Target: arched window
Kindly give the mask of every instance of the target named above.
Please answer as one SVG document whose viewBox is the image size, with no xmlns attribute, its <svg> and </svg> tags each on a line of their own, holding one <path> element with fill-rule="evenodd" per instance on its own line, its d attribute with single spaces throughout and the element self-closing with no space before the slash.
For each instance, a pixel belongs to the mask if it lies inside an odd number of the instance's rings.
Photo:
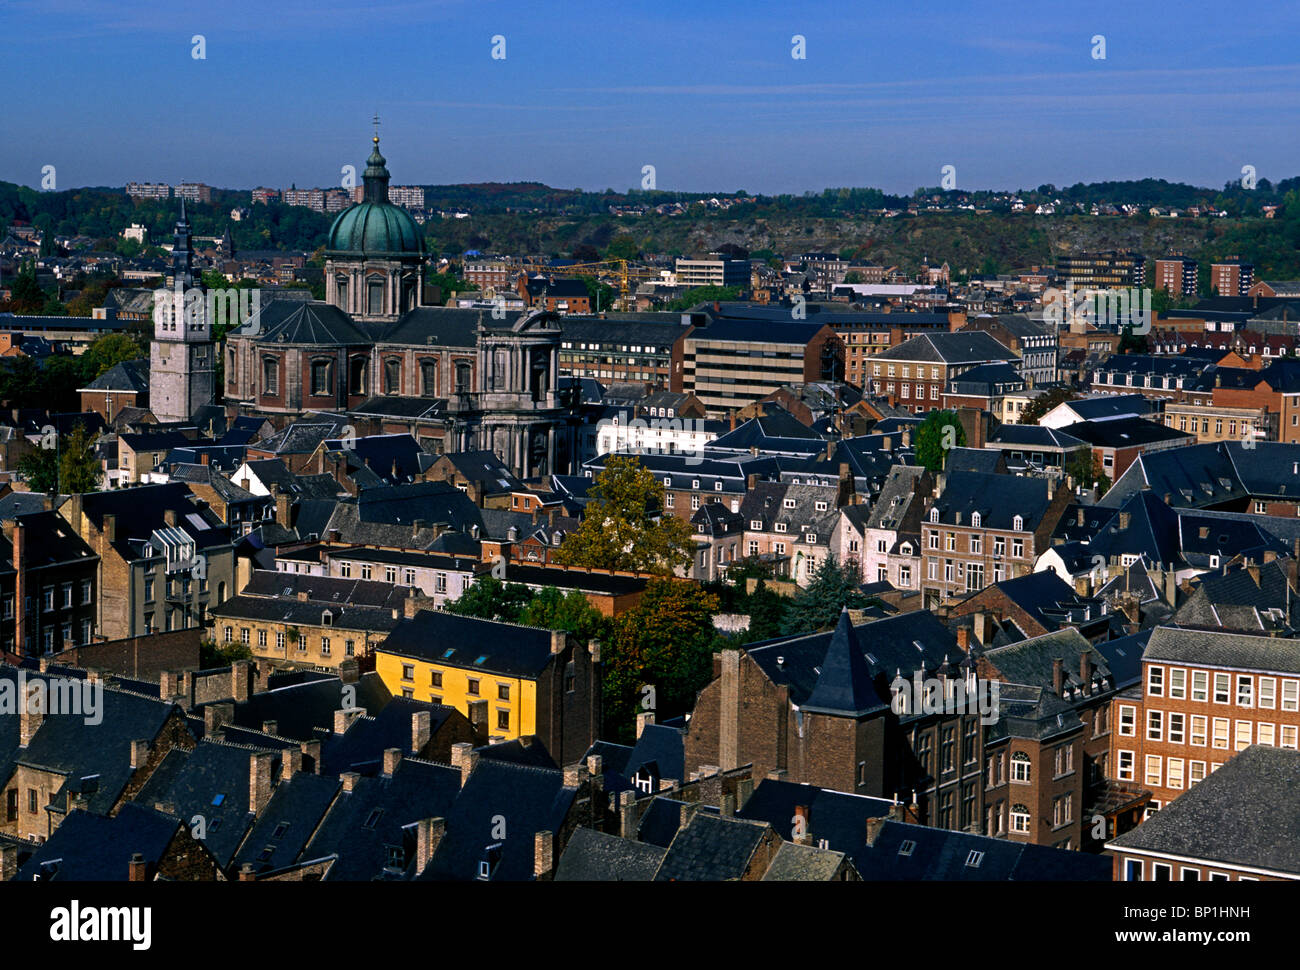
<svg viewBox="0 0 1300 970">
<path fill-rule="evenodd" d="M 348 277 L 340 275 L 336 277 L 337 305 L 345 311 L 350 311 L 349 296 Z"/>
<path fill-rule="evenodd" d="M 939 523 L 939 511 L 937 507 L 930 509 L 930 523 Z"/>
<path fill-rule="evenodd" d="M 317 359 L 312 361 L 311 370 L 311 379 L 312 395 L 326 396 L 334 394 L 332 366 L 333 362 L 327 359 Z"/>
<path fill-rule="evenodd" d="M 1011 780 L 1018 782 L 1027 782 L 1031 781 L 1031 766 L 1029 756 L 1021 752 L 1017 752 L 1012 755 L 1011 762 Z"/>
<path fill-rule="evenodd" d="M 972 513 L 971 522 L 972 527 L 977 528 L 981 528 L 981 513 L 977 511 Z"/>
<path fill-rule="evenodd" d="M 1018 514 L 1013 519 L 1013 531 L 1019 532 L 1023 531 L 1024 523 L 1023 517 Z"/>
<path fill-rule="evenodd" d="M 384 373 L 385 393 L 392 395 L 401 394 L 401 361 L 396 358 L 387 358 L 384 363 Z"/>
<path fill-rule="evenodd" d="M 456 368 L 455 389 L 457 393 L 467 393 L 471 391 L 471 366 L 469 362 L 461 360 L 457 362 L 455 366 Z"/>
<path fill-rule="evenodd" d="M 437 396 L 437 361 L 432 359 L 423 359 L 420 364 L 421 378 L 421 394 L 429 397 Z"/>
<path fill-rule="evenodd" d="M 363 357 L 355 357 L 351 359 L 350 372 L 349 393 L 358 396 L 367 394 L 367 360 Z"/>
<path fill-rule="evenodd" d="M 226 583 L 223 581 L 218 583 L 217 594 L 217 604 L 220 605 L 226 600 Z"/>
<path fill-rule="evenodd" d="M 278 396 L 278 358 L 271 356 L 263 357 L 263 394 L 271 396 Z"/>
<path fill-rule="evenodd" d="M 1030 814 L 1028 808 L 1022 804 L 1016 804 L 1012 806 L 1010 814 L 1010 827 L 1012 832 L 1027 833 L 1030 831 Z"/>
</svg>

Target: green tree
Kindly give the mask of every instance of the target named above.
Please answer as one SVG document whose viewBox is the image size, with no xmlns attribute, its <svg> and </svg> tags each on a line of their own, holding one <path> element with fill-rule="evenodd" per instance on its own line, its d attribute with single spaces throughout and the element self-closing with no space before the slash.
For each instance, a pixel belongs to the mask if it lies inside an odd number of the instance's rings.
<svg viewBox="0 0 1300 970">
<path fill-rule="evenodd" d="M 1079 449 L 1067 460 L 1064 466 L 1065 473 L 1086 488 L 1096 484 L 1099 496 L 1104 495 L 1111 485 L 1111 480 L 1105 473 L 1101 462 L 1090 449 Z"/>
<path fill-rule="evenodd" d="M 93 341 L 80 358 L 87 382 L 92 381 L 119 363 L 141 359 L 148 356 L 148 348 L 141 345 L 134 335 L 127 333 L 110 333 L 102 336 Z"/>
<path fill-rule="evenodd" d="M 627 234 L 619 234 L 612 239 L 605 252 L 605 259 L 623 259 L 632 260 L 637 258 L 640 254 L 640 249 L 633 237 Z"/>
<path fill-rule="evenodd" d="M 22 475 L 31 491 L 35 493 L 54 493 L 58 486 L 59 463 L 56 449 L 41 447 L 19 458 L 17 470 Z"/>
<path fill-rule="evenodd" d="M 956 412 L 950 410 L 930 411 L 917 430 L 915 440 L 916 444 L 915 453 L 917 462 L 933 472 L 943 471 L 949 449 L 965 446 L 966 440 L 965 432 Z"/>
<path fill-rule="evenodd" d="M 589 498 L 579 529 L 568 534 L 556 553 L 556 561 L 564 565 L 616 570 L 633 570 L 667 575 L 691 562 L 693 553 L 690 527 L 685 521 L 663 510 L 664 489 L 659 480 L 634 457 L 613 455 L 589 489 Z"/>
<path fill-rule="evenodd" d="M 782 634 L 788 610 L 791 600 L 770 590 L 761 579 L 745 605 L 750 619 L 750 626 L 744 637 L 745 643 L 752 643 L 775 638 Z"/>
<path fill-rule="evenodd" d="M 40 312 L 46 303 L 46 295 L 37 282 L 34 263 L 30 261 L 23 264 L 13 282 L 11 289 L 11 297 L 8 308 L 16 314 L 32 314 Z"/>
<path fill-rule="evenodd" d="M 719 600 L 691 581 L 667 578 L 650 581 L 637 606 L 613 617 L 609 641 L 601 656 L 604 664 L 604 699 L 606 736 L 628 743 L 632 740 L 636 712 L 643 710 L 653 711 L 659 719 L 679 715 L 693 708 L 696 694 L 712 677 L 712 653 L 718 638 L 712 623 Z"/>
<path fill-rule="evenodd" d="M 493 576 L 481 576 L 474 581 L 469 588 L 455 600 L 446 604 L 447 611 L 460 615 L 505 622 L 519 623 L 533 596 L 528 588 L 520 584 L 504 584 Z"/>
<path fill-rule="evenodd" d="M 683 296 L 668 303 L 664 309 L 670 312 L 678 312 L 689 309 L 701 303 L 721 302 L 734 301 L 738 299 L 741 291 L 740 287 L 703 286 L 687 291 Z"/>
<path fill-rule="evenodd" d="M 1021 414 L 1019 423 L 1023 425 L 1035 425 L 1047 413 L 1062 403 L 1076 399 L 1078 395 L 1067 387 L 1056 387 L 1037 397 L 1029 404 Z"/>
<path fill-rule="evenodd" d="M 783 625 L 783 633 L 788 635 L 809 633 L 833 627 L 844 607 L 860 609 L 877 602 L 860 591 L 860 578 L 851 569 L 841 564 L 832 556 L 828 556 L 818 566 L 808 586 L 800 589 L 787 607 Z"/>
<path fill-rule="evenodd" d="M 63 439 L 59 452 L 60 472 L 59 491 L 68 494 L 88 493 L 98 490 L 102 471 L 101 463 L 94 453 L 94 442 L 83 424 L 78 421 L 70 434 Z"/>
<path fill-rule="evenodd" d="M 522 612 L 520 622 L 527 625 L 565 631 L 585 640 L 604 640 L 607 634 L 608 621 L 587 599 L 584 594 L 575 589 L 563 594 L 556 587 L 546 587 L 536 593 Z"/>
</svg>

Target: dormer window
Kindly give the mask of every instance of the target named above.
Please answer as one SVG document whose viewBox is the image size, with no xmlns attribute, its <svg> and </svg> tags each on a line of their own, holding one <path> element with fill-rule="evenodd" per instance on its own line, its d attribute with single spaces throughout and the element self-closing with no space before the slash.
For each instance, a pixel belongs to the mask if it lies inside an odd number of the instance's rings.
<svg viewBox="0 0 1300 970">
<path fill-rule="evenodd" d="M 665 477 L 663 480 L 663 485 L 666 487 L 671 487 L 672 481 L 671 477 Z"/>
<path fill-rule="evenodd" d="M 827 502 L 823 501 L 819 501 L 815 503 L 815 507 L 816 511 L 827 511 Z"/>
<path fill-rule="evenodd" d="M 939 523 L 939 511 L 937 507 L 930 509 L 930 523 Z"/>
<path fill-rule="evenodd" d="M 700 481 L 697 479 L 692 479 L 692 489 L 698 489 L 700 486 Z"/>
<path fill-rule="evenodd" d="M 775 532 L 783 533 L 787 531 L 787 524 L 783 522 L 777 522 L 775 525 Z"/>
<path fill-rule="evenodd" d="M 1024 521 L 1022 516 L 1018 514 L 1013 519 L 1013 531 L 1019 532 L 1024 530 Z"/>
<path fill-rule="evenodd" d="M 975 528 L 980 528 L 982 518 L 980 513 L 977 511 L 972 513 L 971 518 L 971 526 Z"/>
<path fill-rule="evenodd" d="M 751 520 L 750 525 L 751 529 L 757 531 L 761 531 L 763 527 L 762 520 Z"/>
<path fill-rule="evenodd" d="M 792 498 L 785 498 L 783 502 L 783 507 L 787 509 L 792 509 L 796 508 L 796 500 Z"/>
<path fill-rule="evenodd" d="M 723 483 L 720 481 L 716 481 L 714 487 L 716 491 L 722 491 L 723 487 Z"/>
</svg>

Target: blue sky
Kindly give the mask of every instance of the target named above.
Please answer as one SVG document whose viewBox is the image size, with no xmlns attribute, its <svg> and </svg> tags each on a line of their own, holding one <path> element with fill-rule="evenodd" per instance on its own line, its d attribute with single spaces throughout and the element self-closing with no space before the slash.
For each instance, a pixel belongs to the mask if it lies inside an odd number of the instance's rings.
<svg viewBox="0 0 1300 970">
<path fill-rule="evenodd" d="M 640 184 L 642 165 L 655 165 L 658 188 L 695 191 L 797 192 L 854 184 L 901 192 L 939 183 L 941 166 L 955 165 L 958 188 L 1010 188 L 1149 176 L 1219 186 L 1250 164 L 1271 180 L 1300 174 L 1300 3 L 917 2 L 911 3 L 582 0 L 557 3 L 457 0 L 362 5 L 334 0 L 200 3 L 3 0 L 0 4 L 0 53 L 8 102 L 0 113 L 0 179 L 36 186 L 44 164 L 56 165 L 59 187 L 190 180 L 226 187 L 334 185 L 344 164 L 363 165 L 373 112 L 381 113 L 383 148 L 396 184 L 536 180 L 563 187 L 626 189 Z M 491 59 L 492 37 L 506 37 L 506 59 Z M 806 60 L 790 57 L 795 34 L 806 37 Z M 1106 37 L 1106 60 L 1093 60 L 1091 38 Z M 191 57 L 195 34 L 205 36 L 206 60 Z"/>
</svg>

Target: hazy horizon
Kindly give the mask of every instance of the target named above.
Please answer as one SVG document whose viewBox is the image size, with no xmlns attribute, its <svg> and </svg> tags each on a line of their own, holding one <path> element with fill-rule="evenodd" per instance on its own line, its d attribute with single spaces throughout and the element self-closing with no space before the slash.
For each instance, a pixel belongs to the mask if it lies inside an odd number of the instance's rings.
<svg viewBox="0 0 1300 970">
<path fill-rule="evenodd" d="M 1300 66 L 1291 40 L 1300 24 L 1300 8 L 1274 1 L 1251 8 L 1251 20 L 1226 18 L 1222 5 L 1196 0 L 1171 13 L 1117 2 L 1040 5 L 1029 18 L 1022 4 L 936 2 L 903 20 L 820 0 L 793 12 L 752 3 L 703 6 L 670 0 L 645 9 L 579 1 L 546 8 L 515 2 L 399 2 L 379 8 L 291 0 L 272 9 L 240 0 L 221 7 L 145 0 L 126 9 L 83 0 L 16 0 L 0 11 L 0 57 L 21 88 L 0 123 L 0 179 L 39 188 L 43 166 L 55 165 L 59 188 L 189 181 L 236 188 L 338 185 L 342 165 L 364 166 L 375 111 L 394 184 L 446 185 L 530 181 L 587 191 L 640 189 L 643 165 L 653 165 L 661 191 L 776 194 L 868 186 L 903 195 L 940 183 L 942 166 L 956 167 L 956 189 L 1000 191 L 1152 177 L 1216 190 L 1251 166 L 1273 182 L 1293 175 L 1300 142 Z M 804 59 L 791 58 L 795 35 L 803 37 Z M 1106 59 L 1093 58 L 1098 34 L 1105 37 Z M 204 59 L 194 59 L 194 35 L 203 35 Z M 497 36 L 504 37 L 504 59 L 492 57 Z"/>
</svg>

